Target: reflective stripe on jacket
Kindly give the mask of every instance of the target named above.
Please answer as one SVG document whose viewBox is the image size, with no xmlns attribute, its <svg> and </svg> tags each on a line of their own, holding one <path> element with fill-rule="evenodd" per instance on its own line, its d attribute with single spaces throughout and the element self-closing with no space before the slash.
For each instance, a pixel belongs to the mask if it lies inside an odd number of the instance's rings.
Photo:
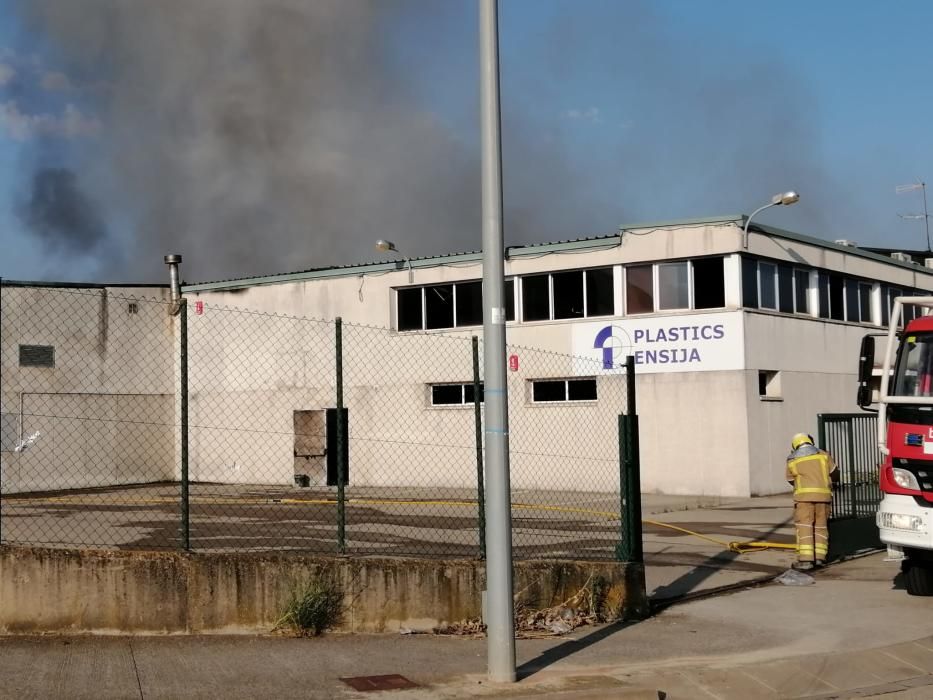
<svg viewBox="0 0 933 700">
<path fill-rule="evenodd" d="M 831 483 L 831 474 L 837 468 L 829 454 L 822 450 L 816 453 L 798 457 L 792 457 L 787 460 L 786 479 L 794 484 L 794 501 L 813 502 L 831 502 L 832 498 Z"/>
</svg>

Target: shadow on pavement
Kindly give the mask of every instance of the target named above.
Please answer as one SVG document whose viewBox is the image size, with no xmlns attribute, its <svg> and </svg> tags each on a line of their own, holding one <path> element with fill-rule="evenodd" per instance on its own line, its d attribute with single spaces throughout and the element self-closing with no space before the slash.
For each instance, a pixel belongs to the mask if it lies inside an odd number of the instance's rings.
<svg viewBox="0 0 933 700">
<path fill-rule="evenodd" d="M 658 588 L 650 598 L 651 614 L 655 614 L 672 605 L 685 599 L 717 594 L 726 590 L 760 584 L 770 580 L 777 574 L 768 574 L 749 581 L 711 588 L 701 591 L 695 591 L 698 586 L 738 557 L 740 553 L 729 551 L 724 551 L 708 558 L 701 564 L 697 565 L 686 574 L 666 585 Z M 628 621 L 609 624 L 592 632 L 581 639 L 568 640 L 543 652 L 537 657 L 522 664 L 516 669 L 518 678 L 522 680 L 607 638 L 616 633 L 637 625 L 640 621 Z M 792 516 L 772 527 L 759 538 L 764 541 L 792 522 Z"/>
<path fill-rule="evenodd" d="M 709 558 L 703 563 L 694 567 L 686 574 L 663 586 L 658 587 L 651 596 L 652 611 L 658 611 L 660 605 L 665 607 L 695 591 L 699 585 L 732 562 L 740 556 L 738 552 L 724 551 Z M 760 537 L 761 541 L 766 541 L 780 530 L 793 522 L 793 518 L 791 517 L 775 525 Z M 714 591 L 719 589 L 714 587 Z"/>
<path fill-rule="evenodd" d="M 546 650 L 538 656 L 518 666 L 516 670 L 518 680 L 523 680 L 548 667 L 607 638 L 616 633 L 638 624 L 639 620 L 611 623 L 593 631 L 582 638 L 567 640 L 560 644 Z"/>
</svg>

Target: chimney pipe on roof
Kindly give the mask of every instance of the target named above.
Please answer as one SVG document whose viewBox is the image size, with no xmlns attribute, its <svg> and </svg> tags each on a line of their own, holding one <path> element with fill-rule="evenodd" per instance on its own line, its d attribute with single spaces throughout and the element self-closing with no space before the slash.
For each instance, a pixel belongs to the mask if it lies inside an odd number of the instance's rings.
<svg viewBox="0 0 933 700">
<path fill-rule="evenodd" d="M 173 317 L 179 313 L 181 305 L 181 295 L 179 277 L 179 265 L 182 261 L 182 256 L 179 254 L 172 254 L 164 256 L 164 263 L 169 266 L 171 301 L 170 313 Z"/>
</svg>

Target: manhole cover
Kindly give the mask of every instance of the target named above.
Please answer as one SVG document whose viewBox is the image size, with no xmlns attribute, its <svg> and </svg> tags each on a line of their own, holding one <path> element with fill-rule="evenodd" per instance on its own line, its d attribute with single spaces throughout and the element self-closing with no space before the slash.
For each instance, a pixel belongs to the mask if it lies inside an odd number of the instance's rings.
<svg viewBox="0 0 933 700">
<path fill-rule="evenodd" d="M 398 674 L 392 674 L 388 675 L 364 676 L 358 677 L 340 678 L 340 680 L 358 691 L 369 691 L 390 690 L 414 688 L 420 687 L 417 684 Z"/>
</svg>

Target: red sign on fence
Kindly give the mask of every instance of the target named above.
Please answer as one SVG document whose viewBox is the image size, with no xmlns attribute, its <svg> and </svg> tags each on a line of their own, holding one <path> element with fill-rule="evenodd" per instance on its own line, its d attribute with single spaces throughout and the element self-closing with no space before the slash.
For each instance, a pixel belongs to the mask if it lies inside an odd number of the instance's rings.
<svg viewBox="0 0 933 700">
<path fill-rule="evenodd" d="M 202 315 L 204 310 L 204 302 L 202 301 L 196 301 L 195 304 L 195 311 L 196 315 Z"/>
<path fill-rule="evenodd" d="M 508 361 L 510 371 L 518 371 L 519 367 L 519 357 L 515 354 L 511 354 Z"/>
</svg>

